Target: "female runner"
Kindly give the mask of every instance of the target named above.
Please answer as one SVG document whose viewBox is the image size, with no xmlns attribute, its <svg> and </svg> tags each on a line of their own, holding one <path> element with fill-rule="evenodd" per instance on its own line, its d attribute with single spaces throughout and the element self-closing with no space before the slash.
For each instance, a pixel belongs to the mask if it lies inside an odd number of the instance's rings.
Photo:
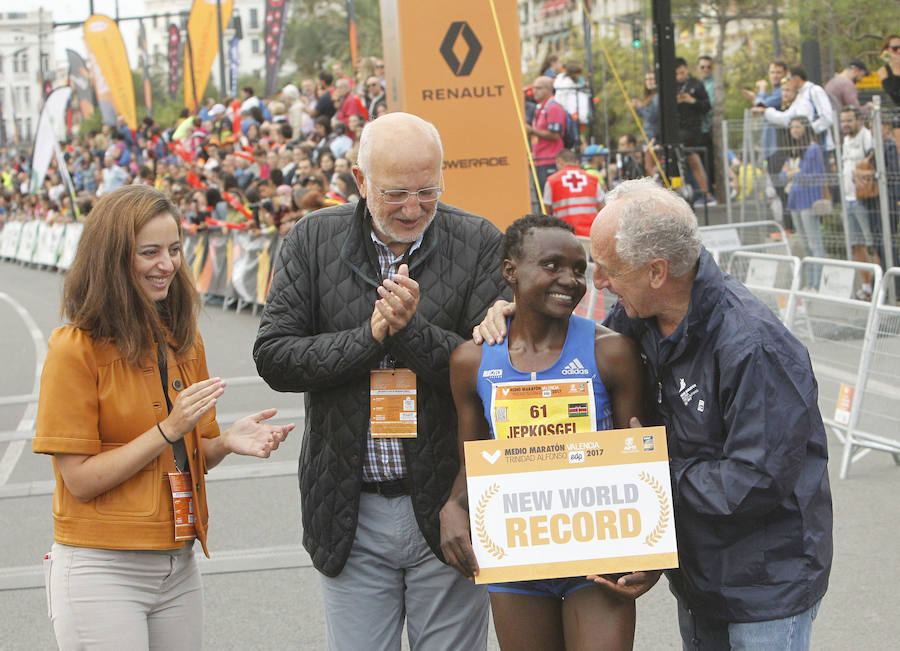
<svg viewBox="0 0 900 651">
<path fill-rule="evenodd" d="M 447 562 L 468 577 L 478 572 L 470 540 L 466 499 L 465 441 L 495 437 L 489 414 L 491 381 L 572 380 L 574 368 L 593 383 L 596 431 L 628 427 L 631 418 L 642 415 L 642 372 L 636 348 L 630 340 L 571 312 L 585 294 L 586 255 L 570 226 L 558 218 L 532 214 L 515 221 L 505 233 L 501 248 L 502 272 L 514 291 L 516 310 L 509 324 L 509 335 L 502 344 L 478 346 L 470 341 L 459 346 L 450 359 L 451 384 L 458 415 L 460 470 L 449 499 L 441 511 L 442 547 Z M 494 623 L 500 645 L 506 651 L 518 649 L 630 649 L 633 642 L 635 618 L 634 593 L 618 588 L 613 579 L 577 577 L 493 584 L 489 586 Z"/>
</svg>

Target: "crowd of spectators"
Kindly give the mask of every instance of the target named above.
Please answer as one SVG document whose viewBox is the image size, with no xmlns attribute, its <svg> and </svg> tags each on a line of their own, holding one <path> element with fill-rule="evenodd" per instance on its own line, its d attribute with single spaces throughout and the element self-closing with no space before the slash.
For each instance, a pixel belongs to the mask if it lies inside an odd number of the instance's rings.
<svg viewBox="0 0 900 651">
<path fill-rule="evenodd" d="M 364 125 L 387 111 L 383 62 L 368 56 L 360 61 L 356 82 L 346 76 L 339 62 L 312 78 L 284 86 L 275 97 L 260 98 L 253 87 L 244 87 L 236 98 L 206 98 L 195 113 L 185 108 L 173 124 L 160 124 L 148 116 L 133 131 L 122 122 L 80 135 L 74 133 L 62 147 L 65 172 L 53 160 L 38 192 L 30 193 L 31 151 L 0 148 L 0 219 L 44 220 L 55 224 L 84 219 L 96 199 L 123 185 L 133 183 L 152 185 L 172 196 L 190 230 L 217 227 L 243 228 L 262 233 L 286 233 L 293 223 L 311 211 L 327 206 L 354 201 L 359 197 L 351 169 L 356 160 L 359 136 Z"/>
<path fill-rule="evenodd" d="M 187 221 L 199 228 L 221 223 L 262 232 L 287 232 L 293 223 L 312 210 L 357 199 L 356 186 L 350 170 L 355 161 L 358 137 L 364 124 L 387 111 L 383 62 L 367 56 L 359 61 L 354 81 L 337 62 L 313 78 L 284 86 L 275 97 L 261 98 L 248 86 L 235 98 L 207 98 L 197 112 L 184 111 L 176 123 L 159 125 L 148 116 L 134 132 L 122 124 L 70 138 L 62 154 L 75 191 L 70 192 L 54 161 L 38 193 L 27 193 L 31 153 L 0 149 L 0 220 L 16 217 L 61 222 L 83 218 L 96 198 L 126 183 L 147 183 L 170 193 Z M 810 81 L 805 67 L 777 60 L 767 65 L 768 76 L 742 92 L 755 118 L 756 161 L 745 161 L 730 153 L 725 170 L 729 175 L 732 197 L 741 200 L 764 190 L 773 216 L 804 235 L 808 253 L 820 253 L 819 238 L 807 229 L 816 222 L 806 212 L 817 199 L 802 189 L 806 172 L 795 178 L 801 165 L 790 126 L 800 118 L 808 121 L 813 141 L 822 149 L 822 173 L 839 177 L 845 161 L 836 158 L 834 138 L 844 109 L 856 109 L 863 135 L 871 129 L 869 106 L 860 103 L 856 84 L 870 72 L 862 59 L 853 58 L 823 87 Z M 558 168 L 557 157 L 564 148 L 582 156 L 582 168 L 596 175 L 603 193 L 624 181 L 647 176 L 659 178 L 660 104 L 656 73 L 644 74 L 642 95 L 630 100 L 642 126 L 620 136 L 614 149 L 588 142 L 588 129 L 593 119 L 590 87 L 580 64 L 551 55 L 540 65 L 541 75 L 526 89 L 526 120 L 541 189 Z M 694 189 L 695 206 L 715 204 L 712 129 L 714 61 L 704 54 L 692 68 L 684 58 L 675 60 L 679 135 L 686 147 L 683 174 Z M 854 196 L 852 179 L 845 175 L 844 192 L 852 220 L 853 257 L 859 261 L 877 259 L 881 221 L 878 198 Z M 881 50 L 885 64 L 875 71 L 889 97 L 900 107 L 900 36 L 887 36 Z M 888 173 L 896 169 L 897 121 L 883 129 Z M 854 167 L 862 156 L 872 162 L 872 147 L 854 148 Z M 895 223 L 899 190 L 891 187 L 889 205 Z M 790 198 L 790 189 L 802 194 Z"/>
<path fill-rule="evenodd" d="M 900 129 L 900 35 L 886 36 L 880 50 L 884 64 L 872 73 L 860 58 L 851 58 L 824 87 L 812 82 L 804 66 L 775 59 L 768 66 L 768 77 L 741 91 L 751 118 L 743 138 L 750 138 L 751 160 L 741 160 L 741 155 L 729 150 L 723 171 L 728 174 L 731 199 L 760 201 L 765 205 L 766 219 L 775 219 L 797 234 L 806 255 L 827 255 L 822 232 L 824 220 L 841 214 L 850 248 L 847 257 L 860 262 L 884 263 L 884 221 L 873 170 L 875 163 L 871 102 L 861 102 L 857 84 L 874 73 L 881 81 L 886 97 L 882 118 L 882 140 L 891 241 L 896 240 L 900 195 L 900 164 L 896 142 Z M 588 144 L 584 136 L 576 143 L 564 143 L 571 122 L 584 126 L 586 109 L 577 98 L 588 91 L 578 63 L 563 63 L 553 55 L 540 65 L 541 74 L 526 91 L 526 112 L 540 187 L 547 193 L 546 182 L 559 170 L 572 168 L 558 165 L 567 148 L 582 154 L 582 169 L 597 176 L 601 193 L 631 179 L 651 176 L 663 183 L 659 169 L 660 107 L 656 72 L 644 74 L 642 95 L 630 99 L 640 126 L 620 136 L 613 152 L 602 145 Z M 679 140 L 684 146 L 682 175 L 693 188 L 694 206 L 715 205 L 713 191 L 716 175 L 713 139 L 714 60 L 703 54 L 692 71 L 686 59 L 675 58 L 675 79 Z M 545 205 L 562 207 L 585 194 L 583 182 L 576 187 L 562 186 Z M 863 282 L 858 298 L 871 297 L 871 283 Z M 839 157 L 836 139 L 842 145 Z M 536 192 L 533 201 L 538 208 Z"/>
</svg>

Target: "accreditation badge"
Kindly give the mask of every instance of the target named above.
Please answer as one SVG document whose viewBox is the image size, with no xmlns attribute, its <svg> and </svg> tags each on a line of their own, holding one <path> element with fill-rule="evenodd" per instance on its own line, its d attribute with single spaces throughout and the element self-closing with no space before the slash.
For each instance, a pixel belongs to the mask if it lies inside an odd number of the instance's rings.
<svg viewBox="0 0 900 651">
<path fill-rule="evenodd" d="M 415 438 L 417 434 L 417 414 L 416 375 L 409 369 L 398 368 L 396 369 L 378 369 L 370 371 L 370 412 L 371 434 L 372 438 Z"/>
<path fill-rule="evenodd" d="M 190 472 L 168 472 L 168 477 L 172 494 L 175 528 L 175 541 L 190 540 L 196 538 L 195 523 L 195 517 L 193 509 L 192 481 Z"/>
<path fill-rule="evenodd" d="M 593 385 L 589 380 L 555 380 L 549 381 L 537 380 L 493 384 L 491 395 L 491 419 L 496 439 L 506 439 L 590 432 L 595 430 L 595 409 Z"/>
</svg>

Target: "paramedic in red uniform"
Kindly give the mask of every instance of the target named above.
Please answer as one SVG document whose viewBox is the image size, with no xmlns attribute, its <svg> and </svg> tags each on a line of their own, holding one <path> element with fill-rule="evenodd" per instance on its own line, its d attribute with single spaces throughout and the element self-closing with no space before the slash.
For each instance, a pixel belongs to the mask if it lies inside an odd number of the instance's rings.
<svg viewBox="0 0 900 651">
<path fill-rule="evenodd" d="M 548 178 L 543 190 L 543 200 L 548 213 L 565 221 L 574 227 L 577 236 L 589 237 L 591 225 L 596 215 L 603 206 L 605 193 L 597 177 L 584 171 L 579 165 L 578 155 L 573 150 L 563 149 L 557 154 L 556 163 L 558 170 Z"/>
</svg>

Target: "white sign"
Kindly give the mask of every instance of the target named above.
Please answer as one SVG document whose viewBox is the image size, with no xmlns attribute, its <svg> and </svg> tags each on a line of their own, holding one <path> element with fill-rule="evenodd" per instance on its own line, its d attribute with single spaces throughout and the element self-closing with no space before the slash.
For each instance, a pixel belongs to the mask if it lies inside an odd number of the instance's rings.
<svg viewBox="0 0 900 651">
<path fill-rule="evenodd" d="M 677 551 L 665 433 L 664 427 L 653 427 L 513 439 L 467 442 L 465 447 L 472 542 L 479 568 L 476 583 L 486 583 L 670 568 L 678 566 Z"/>
</svg>

